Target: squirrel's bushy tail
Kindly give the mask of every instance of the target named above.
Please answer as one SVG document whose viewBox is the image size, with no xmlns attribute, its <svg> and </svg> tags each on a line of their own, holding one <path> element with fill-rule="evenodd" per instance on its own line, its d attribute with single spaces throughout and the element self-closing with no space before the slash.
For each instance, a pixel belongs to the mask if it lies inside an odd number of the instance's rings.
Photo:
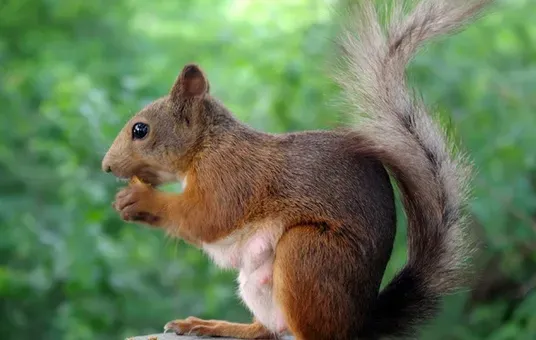
<svg viewBox="0 0 536 340">
<path fill-rule="evenodd" d="M 376 306 L 362 332 L 361 338 L 375 338 L 386 336 L 407 336 L 413 334 L 417 325 L 433 316 L 438 307 L 441 296 L 458 288 L 463 284 L 465 263 L 471 251 L 464 232 L 464 208 L 468 188 L 469 168 L 461 155 L 456 153 L 439 125 L 429 115 L 423 102 L 412 94 L 407 85 L 405 75 L 406 66 L 418 48 L 427 40 L 459 28 L 483 9 L 489 0 L 422 0 L 408 10 L 407 5 L 416 1 L 392 1 L 387 23 L 382 24 L 373 0 L 358 0 L 350 22 L 340 38 L 345 66 L 336 79 L 342 87 L 346 98 L 360 120 L 355 129 L 358 150 L 382 161 L 397 182 L 408 219 L 408 263 L 379 295 Z"/>
</svg>

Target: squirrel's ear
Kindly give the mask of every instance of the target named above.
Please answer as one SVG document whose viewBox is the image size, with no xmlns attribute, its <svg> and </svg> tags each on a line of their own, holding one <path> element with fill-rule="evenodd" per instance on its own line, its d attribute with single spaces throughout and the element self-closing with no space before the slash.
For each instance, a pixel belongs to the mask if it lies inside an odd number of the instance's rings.
<svg viewBox="0 0 536 340">
<path fill-rule="evenodd" d="M 193 64 L 187 64 L 183 69 L 177 79 L 170 92 L 171 98 L 175 100 L 183 98 L 201 97 L 209 92 L 209 83 L 204 73 L 197 65 Z"/>
</svg>

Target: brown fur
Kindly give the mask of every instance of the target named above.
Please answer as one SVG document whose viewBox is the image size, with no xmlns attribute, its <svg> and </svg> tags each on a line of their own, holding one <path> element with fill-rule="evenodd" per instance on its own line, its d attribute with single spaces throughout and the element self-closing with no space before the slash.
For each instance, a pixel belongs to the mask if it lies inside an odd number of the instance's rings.
<svg viewBox="0 0 536 340">
<path fill-rule="evenodd" d="M 314 131 L 274 135 L 256 131 L 237 121 L 227 109 L 209 94 L 209 84 L 203 72 L 195 65 L 186 65 L 169 94 L 146 107 L 126 124 L 103 160 L 103 169 L 125 179 L 137 175 L 146 183 L 133 183 L 118 193 L 114 206 L 126 221 L 139 221 L 161 228 L 197 246 L 214 242 L 262 221 L 275 221 L 284 228 L 275 250 L 273 285 L 275 299 L 281 307 L 289 329 L 298 339 L 350 339 L 413 334 L 414 326 L 433 315 L 441 295 L 458 287 L 463 261 L 468 254 L 464 241 L 462 212 L 466 182 L 463 159 L 451 156 L 443 133 L 429 117 L 423 104 L 409 95 L 404 78 L 404 68 L 421 41 L 455 28 L 481 8 L 486 1 L 426 1 L 419 4 L 407 18 L 402 17 L 401 6 L 396 6 L 388 37 L 380 30 L 371 0 L 364 0 L 355 13 L 354 25 L 341 37 L 348 68 L 338 79 L 357 114 L 367 112 L 364 122 L 350 130 Z M 400 186 L 409 221 L 409 263 L 381 293 L 379 286 L 392 250 L 396 224 L 394 197 L 386 166 Z M 257 321 L 250 325 L 191 319 L 172 321 L 170 328 L 180 333 L 188 331 L 204 335 L 261 338 L 275 336 Z M 154 188 L 161 183 L 186 179 L 186 188 L 182 194 L 163 193 Z M 148 136 L 138 141 L 131 138 L 132 125 L 144 121 L 150 128 Z"/>
</svg>

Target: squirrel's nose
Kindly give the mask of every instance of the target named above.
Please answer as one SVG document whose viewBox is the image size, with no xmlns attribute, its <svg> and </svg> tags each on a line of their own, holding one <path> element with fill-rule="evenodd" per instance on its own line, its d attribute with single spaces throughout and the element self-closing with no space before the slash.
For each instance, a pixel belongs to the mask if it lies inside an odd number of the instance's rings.
<svg viewBox="0 0 536 340">
<path fill-rule="evenodd" d="M 108 173 L 112 172 L 112 163 L 109 150 L 104 156 L 101 162 L 101 168 L 104 172 Z"/>
<path fill-rule="evenodd" d="M 102 162 L 102 170 L 107 173 L 113 172 L 112 171 L 112 169 L 110 165 L 107 161 L 106 157 L 105 157 Z"/>
</svg>

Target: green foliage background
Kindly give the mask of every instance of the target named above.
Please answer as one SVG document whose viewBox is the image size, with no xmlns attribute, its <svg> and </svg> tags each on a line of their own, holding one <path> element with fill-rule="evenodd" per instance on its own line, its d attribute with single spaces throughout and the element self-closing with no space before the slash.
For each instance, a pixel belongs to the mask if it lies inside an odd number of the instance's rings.
<svg viewBox="0 0 536 340">
<path fill-rule="evenodd" d="M 0 272 L 0 338 L 5 339 L 115 339 L 158 331 L 167 320 L 191 315 L 240 321 L 249 321 L 249 315 L 235 296 L 234 274 L 221 272 L 198 250 L 165 237 L 160 232 L 121 222 L 109 205 L 120 183 L 100 171 L 100 159 L 126 119 L 148 102 L 167 92 L 184 62 L 198 61 L 209 74 L 213 93 L 225 102 L 240 118 L 255 127 L 272 132 L 331 127 L 340 123 L 336 88 L 330 80 L 328 62 L 332 57 L 335 27 L 330 11 L 334 2 L 298 0 L 273 1 L 263 0 L 160 0 L 151 2 L 138 0 L 4 0 L 0 2 Z M 447 298 L 443 314 L 424 331 L 422 339 L 534 339 L 536 332 L 536 86 L 536 2 L 531 0 L 500 1 L 490 14 L 463 33 L 430 45 L 411 65 L 411 79 L 431 105 L 450 118 L 478 170 L 471 210 L 474 229 L 484 248 L 477 260 L 482 271 L 473 291 Z M 404 264 L 405 255 L 403 220 L 386 280 Z"/>
</svg>

